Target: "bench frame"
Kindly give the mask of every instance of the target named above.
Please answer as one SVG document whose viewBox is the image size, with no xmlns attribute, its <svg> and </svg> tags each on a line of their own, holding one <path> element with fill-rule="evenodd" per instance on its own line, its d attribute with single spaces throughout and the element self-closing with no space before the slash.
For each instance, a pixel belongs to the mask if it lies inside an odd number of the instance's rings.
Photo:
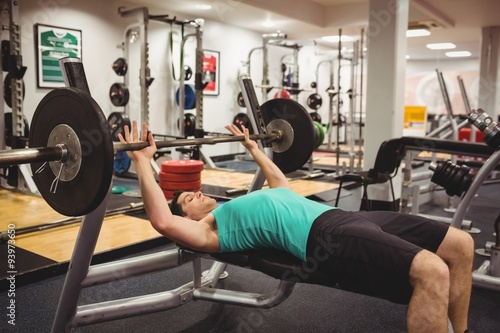
<svg viewBox="0 0 500 333">
<path fill-rule="evenodd" d="M 193 268 L 193 280 L 174 289 L 156 293 L 133 297 L 77 306 L 75 311 L 70 311 L 65 315 L 72 317 L 65 325 L 66 328 L 86 325 L 168 310 L 181 306 L 195 300 L 201 300 L 257 308 L 270 308 L 280 304 L 292 293 L 295 283 L 282 280 L 274 290 L 267 294 L 261 294 L 215 288 L 220 278 L 228 264 L 215 260 L 208 271 L 202 272 L 201 265 L 202 259 L 215 259 L 208 254 L 196 252 L 177 247 L 156 253 L 131 258 L 98 265 L 91 266 L 86 277 L 82 282 L 82 288 L 86 288 L 160 270 L 170 269 L 191 263 Z M 234 256 L 240 256 L 237 252 Z"/>
</svg>

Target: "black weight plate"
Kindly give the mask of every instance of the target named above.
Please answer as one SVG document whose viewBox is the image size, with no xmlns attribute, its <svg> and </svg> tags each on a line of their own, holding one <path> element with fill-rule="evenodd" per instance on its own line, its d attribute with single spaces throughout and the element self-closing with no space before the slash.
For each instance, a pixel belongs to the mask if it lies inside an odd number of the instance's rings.
<svg viewBox="0 0 500 333">
<path fill-rule="evenodd" d="M 124 76 L 127 72 L 128 68 L 128 65 L 126 59 L 122 58 L 119 58 L 113 62 L 112 67 L 112 68 L 116 74 L 120 76 Z"/>
<path fill-rule="evenodd" d="M 282 99 L 278 98 L 269 100 L 263 104 L 260 108 L 263 120 L 266 125 L 275 119 L 282 119 L 288 122 L 291 126 L 294 132 L 294 136 L 292 144 L 289 149 L 281 153 L 273 152 L 273 160 L 280 169 L 285 173 L 292 172 L 302 167 L 308 160 L 313 152 L 315 143 L 314 138 L 314 128 L 312 120 L 308 112 L 301 105 L 294 101 L 289 99 Z"/>
<path fill-rule="evenodd" d="M 321 124 L 322 122 L 321 116 L 316 112 L 311 112 L 309 113 L 310 115 L 312 120 Z"/>
<path fill-rule="evenodd" d="M 245 107 L 245 103 L 244 98 L 242 92 L 239 92 L 237 96 L 237 104 L 241 107 Z"/>
<path fill-rule="evenodd" d="M 109 96 L 111 101 L 113 105 L 118 106 L 126 106 L 129 100 L 129 91 L 125 84 L 119 83 L 115 83 L 110 87 Z"/>
<path fill-rule="evenodd" d="M 195 124 L 196 119 L 195 115 L 191 113 L 186 113 L 184 116 L 184 136 L 186 137 L 190 136 L 194 136 L 196 123 Z M 178 129 L 180 128 L 179 119 L 177 122 L 177 127 Z"/>
<path fill-rule="evenodd" d="M 118 135 L 119 133 L 123 135 L 124 131 L 124 126 L 127 125 L 130 129 L 131 127 L 131 123 L 129 118 L 122 112 L 113 112 L 108 116 L 107 120 L 110 130 L 111 136 L 113 141 L 118 142 L 119 140 Z"/>
<path fill-rule="evenodd" d="M 59 181 L 56 193 L 50 193 L 51 184 L 56 177 L 48 165 L 39 173 L 35 172 L 41 167 L 43 162 L 31 164 L 34 180 L 42 196 L 52 208 L 63 215 L 72 216 L 86 215 L 96 209 L 104 199 L 110 187 L 113 173 L 114 151 L 108 124 L 105 117 L 97 103 L 86 93 L 74 88 L 63 88 L 53 90 L 46 95 L 39 104 L 33 116 L 31 126 L 29 143 L 30 147 L 46 147 L 50 134 L 55 127 L 61 124 L 69 126 L 78 136 L 82 150 L 80 170 L 71 181 Z"/>
<path fill-rule="evenodd" d="M 241 124 L 249 130 L 249 134 L 254 134 L 253 127 L 251 123 L 250 119 L 247 114 L 243 113 L 239 113 L 234 117 L 233 122 L 233 124 L 237 126 L 241 131 L 242 129 Z"/>
<path fill-rule="evenodd" d="M 194 136 L 195 133 L 196 119 L 195 115 L 191 113 L 186 113 L 184 116 L 184 128 L 185 136 Z"/>
<path fill-rule="evenodd" d="M 191 78 L 193 74 L 193 72 L 190 66 L 186 65 L 184 67 L 184 79 L 185 81 L 189 81 Z"/>
<path fill-rule="evenodd" d="M 322 105 L 322 98 L 319 94 L 315 93 L 309 96 L 307 100 L 307 104 L 310 108 L 314 110 L 318 110 Z"/>
</svg>

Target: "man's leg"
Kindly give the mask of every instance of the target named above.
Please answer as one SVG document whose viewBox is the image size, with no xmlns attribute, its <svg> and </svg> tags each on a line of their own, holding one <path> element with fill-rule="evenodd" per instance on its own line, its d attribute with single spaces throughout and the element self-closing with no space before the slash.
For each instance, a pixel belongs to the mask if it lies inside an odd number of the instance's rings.
<svg viewBox="0 0 500 333">
<path fill-rule="evenodd" d="M 449 318 L 453 326 L 455 332 L 460 333 L 464 332 L 467 328 L 467 322 L 472 282 L 472 267 L 474 255 L 474 243 L 472 237 L 467 233 L 454 228 L 450 228 L 437 251 L 436 254 L 443 259 L 449 268 L 450 276 L 449 309 Z"/>
<path fill-rule="evenodd" d="M 413 293 L 408 307 L 407 320 L 408 329 L 409 333 L 420 332 L 447 333 L 448 324 L 448 300 L 450 283 L 448 266 L 436 255 L 426 250 L 421 250 L 414 258 L 410 268 L 410 282 L 413 288 Z"/>
</svg>

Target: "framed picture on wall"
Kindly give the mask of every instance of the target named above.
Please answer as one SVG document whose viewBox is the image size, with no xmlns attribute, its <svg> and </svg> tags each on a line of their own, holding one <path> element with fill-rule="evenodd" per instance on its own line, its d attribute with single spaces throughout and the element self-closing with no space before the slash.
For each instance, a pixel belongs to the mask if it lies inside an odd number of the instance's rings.
<svg viewBox="0 0 500 333">
<path fill-rule="evenodd" d="M 220 66 L 219 68 L 220 60 L 220 52 L 207 50 L 203 50 L 203 65 L 202 82 L 206 85 L 203 91 L 204 95 L 212 95 L 216 96 L 219 95 L 219 76 Z"/>
<path fill-rule="evenodd" d="M 65 86 L 62 73 L 58 62 L 60 58 L 69 57 L 82 58 L 82 30 L 71 29 L 41 24 L 35 24 L 35 47 L 37 54 L 37 84 L 39 88 L 56 88 Z"/>
</svg>

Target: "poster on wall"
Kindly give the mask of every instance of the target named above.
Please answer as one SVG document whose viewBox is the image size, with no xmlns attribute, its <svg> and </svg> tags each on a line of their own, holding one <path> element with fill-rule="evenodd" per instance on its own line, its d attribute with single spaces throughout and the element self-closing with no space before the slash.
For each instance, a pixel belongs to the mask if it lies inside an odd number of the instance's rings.
<svg viewBox="0 0 500 333">
<path fill-rule="evenodd" d="M 82 31 L 78 30 L 39 24 L 35 24 L 35 29 L 37 56 L 37 83 L 39 88 L 56 88 L 65 86 L 63 76 L 58 62 L 60 58 L 69 57 L 82 58 Z"/>
<path fill-rule="evenodd" d="M 204 89 L 203 91 L 204 95 L 213 95 L 215 96 L 219 94 L 219 73 L 220 53 L 216 51 L 204 50 L 203 53 L 203 66 L 202 81 L 205 85 Z"/>
</svg>

